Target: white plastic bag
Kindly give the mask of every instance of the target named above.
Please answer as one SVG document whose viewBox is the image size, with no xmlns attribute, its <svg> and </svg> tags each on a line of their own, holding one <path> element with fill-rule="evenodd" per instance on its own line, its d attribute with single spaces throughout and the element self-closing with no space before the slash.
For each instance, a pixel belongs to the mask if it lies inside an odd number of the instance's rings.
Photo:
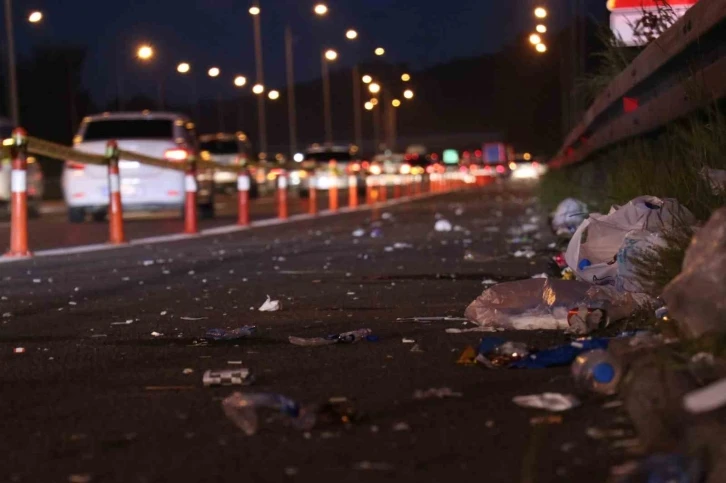
<svg viewBox="0 0 726 483">
<path fill-rule="evenodd" d="M 589 213 L 587 205 L 583 202 L 573 198 L 567 198 L 561 202 L 553 213 L 551 224 L 552 230 L 559 236 L 568 236 L 575 232 L 578 227 L 585 219 Z"/>
<path fill-rule="evenodd" d="M 649 237 L 641 232 L 658 234 L 678 226 L 682 222 L 693 224 L 695 220 L 692 214 L 674 199 L 662 199 L 650 196 L 643 196 L 634 199 L 622 206 L 613 206 L 607 215 L 593 214 L 579 226 L 568 246 L 565 256 L 568 265 L 580 279 L 598 285 L 610 285 L 620 287 L 617 257 L 629 232 L 638 231 L 639 249 L 645 249 Z M 628 276 L 632 276 L 632 270 L 629 269 Z"/>
</svg>

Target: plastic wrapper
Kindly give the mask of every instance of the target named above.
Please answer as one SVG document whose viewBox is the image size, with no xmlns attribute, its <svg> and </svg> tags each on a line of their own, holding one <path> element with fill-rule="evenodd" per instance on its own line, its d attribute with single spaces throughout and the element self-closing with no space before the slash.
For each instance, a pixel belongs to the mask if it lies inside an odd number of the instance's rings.
<svg viewBox="0 0 726 483">
<path fill-rule="evenodd" d="M 289 338 L 289 342 L 294 345 L 310 347 L 314 347 L 330 345 L 343 343 L 344 344 L 348 344 L 357 342 L 370 336 L 372 333 L 372 329 L 361 329 L 353 331 L 337 334 L 331 334 L 324 337 L 306 338 L 291 336 Z"/>
<path fill-rule="evenodd" d="M 622 206 L 613 206 L 607 215 L 593 214 L 580 225 L 570 241 L 565 256 L 568 265 L 575 273 L 578 279 L 598 285 L 610 285 L 622 290 L 629 288 L 640 291 L 639 284 L 634 281 L 630 261 L 633 255 L 632 248 L 637 245 L 637 250 L 645 250 L 659 243 L 657 236 L 665 231 L 679 228 L 684 223 L 691 225 L 696 221 L 691 213 L 674 199 L 662 199 L 650 196 L 643 196 L 634 199 Z M 621 275 L 625 275 L 628 280 L 622 280 Z M 623 247 L 627 239 L 628 245 Z"/>
<path fill-rule="evenodd" d="M 511 330 L 569 330 L 568 315 L 570 310 L 583 306 L 590 309 L 600 309 L 608 314 L 609 320 L 614 321 L 628 316 L 645 301 L 630 294 L 622 294 L 604 287 L 594 286 L 581 281 L 550 279 L 527 279 L 518 281 L 501 283 L 487 289 L 466 308 L 465 317 L 478 325 Z"/>
<path fill-rule="evenodd" d="M 726 208 L 721 208 L 715 212 L 705 226 L 697 232 L 687 250 L 681 273 L 667 285 L 661 297 L 666 302 L 669 316 L 676 320 L 684 333 L 692 337 L 698 337 L 708 332 L 726 332 Z"/>
</svg>

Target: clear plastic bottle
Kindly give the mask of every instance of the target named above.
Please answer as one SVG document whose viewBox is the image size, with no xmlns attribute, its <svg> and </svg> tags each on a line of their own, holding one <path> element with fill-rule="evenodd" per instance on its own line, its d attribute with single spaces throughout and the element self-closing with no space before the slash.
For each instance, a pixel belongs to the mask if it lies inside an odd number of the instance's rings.
<svg viewBox="0 0 726 483">
<path fill-rule="evenodd" d="M 617 390 L 622 374 L 622 368 L 618 363 L 606 350 L 600 349 L 584 352 L 576 357 L 571 367 L 571 373 L 577 385 L 584 389 L 607 395 L 614 394 Z"/>
<path fill-rule="evenodd" d="M 261 407 L 276 410 L 289 417 L 293 427 L 303 430 L 309 430 L 315 425 L 316 419 L 315 412 L 301 406 L 296 402 L 280 394 L 268 393 L 244 393 L 236 392 L 223 400 L 222 406 L 226 416 L 248 435 L 254 435 L 258 428 L 258 411 Z"/>
</svg>

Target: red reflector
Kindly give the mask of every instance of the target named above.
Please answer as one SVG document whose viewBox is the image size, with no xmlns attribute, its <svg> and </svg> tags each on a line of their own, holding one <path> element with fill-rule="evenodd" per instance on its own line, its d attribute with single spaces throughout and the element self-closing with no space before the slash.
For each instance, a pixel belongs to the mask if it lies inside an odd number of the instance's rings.
<svg viewBox="0 0 726 483">
<path fill-rule="evenodd" d="M 84 164 L 72 161 L 66 161 L 66 168 L 73 170 L 84 170 L 85 166 Z"/>
<path fill-rule="evenodd" d="M 175 190 L 169 190 L 168 192 L 167 190 L 167 195 L 170 196 L 177 196 L 181 193 L 179 191 Z"/>
</svg>

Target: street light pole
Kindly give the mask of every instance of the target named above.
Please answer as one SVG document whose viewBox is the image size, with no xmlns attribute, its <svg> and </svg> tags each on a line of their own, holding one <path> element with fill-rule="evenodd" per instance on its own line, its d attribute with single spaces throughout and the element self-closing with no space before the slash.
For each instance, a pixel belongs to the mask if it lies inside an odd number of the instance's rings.
<svg viewBox="0 0 726 483">
<path fill-rule="evenodd" d="M 326 58 L 324 50 L 321 55 L 322 80 L 323 86 L 324 119 L 325 137 L 325 141 L 328 147 L 332 146 L 333 142 L 332 123 L 331 102 L 330 81 L 329 74 L 328 61 Z"/>
<path fill-rule="evenodd" d="M 264 86 L 264 80 L 261 33 L 260 18 L 259 1 L 256 1 L 250 12 L 253 17 L 253 23 L 256 70 L 256 78 L 257 84 Z M 258 119 L 259 141 L 259 149 L 261 153 L 267 153 L 267 139 L 264 96 L 258 94 Z"/>
<path fill-rule="evenodd" d="M 291 158 L 297 151 L 297 126 L 295 98 L 294 72 L 293 49 L 293 42 L 291 30 L 289 25 L 287 25 L 285 31 L 286 74 L 287 78 L 288 106 L 289 139 Z"/>
<path fill-rule="evenodd" d="M 9 96 L 11 116 L 14 126 L 18 127 L 20 122 L 19 115 L 18 95 L 17 84 L 17 77 L 15 53 L 15 48 L 12 15 L 12 0 L 5 0 L 5 14 L 7 41 L 8 71 L 9 81 Z"/>
<path fill-rule="evenodd" d="M 362 140 L 362 132 L 361 93 L 361 79 L 359 65 L 356 63 L 353 68 L 353 96 L 354 118 L 354 138 L 356 146 L 361 150 Z"/>
</svg>

